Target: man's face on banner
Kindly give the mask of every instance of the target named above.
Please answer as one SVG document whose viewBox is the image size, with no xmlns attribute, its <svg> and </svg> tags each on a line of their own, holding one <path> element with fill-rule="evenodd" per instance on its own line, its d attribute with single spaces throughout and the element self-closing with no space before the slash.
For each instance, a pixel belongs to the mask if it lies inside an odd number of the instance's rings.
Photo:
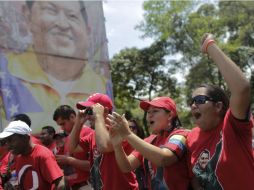
<svg viewBox="0 0 254 190">
<path fill-rule="evenodd" d="M 39 52 L 65 56 L 83 58 L 87 58 L 86 53 L 88 46 L 88 34 L 84 19 L 82 17 L 80 4 L 78 1 L 64 2 L 54 1 L 50 2 L 42 1 L 35 1 L 30 11 L 29 19 L 31 31 L 33 35 L 33 39 L 34 47 L 35 51 Z"/>
</svg>

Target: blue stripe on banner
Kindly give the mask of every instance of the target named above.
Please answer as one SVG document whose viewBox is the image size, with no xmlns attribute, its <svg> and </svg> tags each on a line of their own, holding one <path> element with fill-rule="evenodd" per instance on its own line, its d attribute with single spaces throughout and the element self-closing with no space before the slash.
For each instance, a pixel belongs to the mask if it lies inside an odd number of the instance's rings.
<svg viewBox="0 0 254 190">
<path fill-rule="evenodd" d="M 8 63 L 5 57 L 1 54 L 0 55 L 0 95 L 2 98 L 3 103 L 6 115 L 6 119 L 8 120 L 14 115 L 19 114 L 17 113 L 38 112 L 43 112 L 43 109 L 33 96 L 31 92 L 23 85 L 21 80 L 20 80 L 14 76 L 11 75 L 8 70 Z"/>
</svg>

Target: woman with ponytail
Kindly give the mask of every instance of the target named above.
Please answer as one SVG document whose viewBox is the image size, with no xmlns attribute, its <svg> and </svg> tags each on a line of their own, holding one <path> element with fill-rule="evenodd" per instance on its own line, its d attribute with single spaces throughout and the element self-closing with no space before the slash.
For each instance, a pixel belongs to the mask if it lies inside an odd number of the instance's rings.
<svg viewBox="0 0 254 190">
<path fill-rule="evenodd" d="M 188 131 L 184 130 L 181 126 L 180 121 L 177 114 L 175 101 L 168 97 L 158 97 L 150 101 L 140 101 L 140 108 L 147 112 L 147 122 L 153 134 L 143 140 L 134 134 L 130 129 L 127 121 L 124 116 L 114 113 L 107 118 L 111 123 L 111 142 L 114 148 L 116 159 L 120 168 L 124 172 L 128 172 L 134 170 L 141 165 L 143 165 L 146 176 L 146 184 L 148 185 L 148 189 L 155 190 L 161 189 L 180 190 L 187 190 L 189 185 L 188 172 L 186 162 L 186 148 L 185 144 Z M 128 157 L 124 152 L 120 143 L 122 139 L 127 140 L 129 143 L 135 149 Z"/>
</svg>

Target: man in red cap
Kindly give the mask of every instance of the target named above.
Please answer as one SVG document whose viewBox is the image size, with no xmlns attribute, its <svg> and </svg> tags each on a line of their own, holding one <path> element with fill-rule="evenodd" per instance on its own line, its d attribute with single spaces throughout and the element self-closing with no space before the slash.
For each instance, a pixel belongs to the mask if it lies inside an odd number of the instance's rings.
<svg viewBox="0 0 254 190">
<path fill-rule="evenodd" d="M 118 189 L 127 190 L 134 190 L 138 189 L 138 185 L 133 172 L 123 174 L 118 167 L 115 158 L 112 145 L 111 146 L 108 129 L 108 125 L 106 119 L 109 113 L 112 113 L 113 105 L 111 99 L 106 95 L 97 93 L 90 96 L 86 101 L 77 103 L 77 108 L 80 110 L 74 127 L 70 135 L 71 140 L 70 145 L 70 151 L 77 152 L 83 150 L 90 150 L 91 175 L 91 179 L 94 190 L 120 190 Z M 88 136 L 83 138 L 79 142 L 79 138 L 78 138 L 81 127 L 88 119 L 91 123 L 92 127 L 96 130 Z M 132 149 L 129 144 L 125 142 L 123 145 L 124 150 L 127 155 L 131 153 Z"/>
</svg>

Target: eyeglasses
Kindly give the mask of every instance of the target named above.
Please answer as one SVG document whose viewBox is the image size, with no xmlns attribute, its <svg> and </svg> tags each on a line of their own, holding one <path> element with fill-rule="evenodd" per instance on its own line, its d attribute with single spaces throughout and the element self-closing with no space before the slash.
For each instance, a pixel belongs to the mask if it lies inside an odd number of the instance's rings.
<svg viewBox="0 0 254 190">
<path fill-rule="evenodd" d="M 188 105 L 190 106 L 194 104 L 192 103 L 195 103 L 195 105 L 205 104 L 207 102 L 205 101 L 210 101 L 214 102 L 216 101 L 212 98 L 204 95 L 199 95 L 194 97 L 189 101 Z"/>
</svg>

